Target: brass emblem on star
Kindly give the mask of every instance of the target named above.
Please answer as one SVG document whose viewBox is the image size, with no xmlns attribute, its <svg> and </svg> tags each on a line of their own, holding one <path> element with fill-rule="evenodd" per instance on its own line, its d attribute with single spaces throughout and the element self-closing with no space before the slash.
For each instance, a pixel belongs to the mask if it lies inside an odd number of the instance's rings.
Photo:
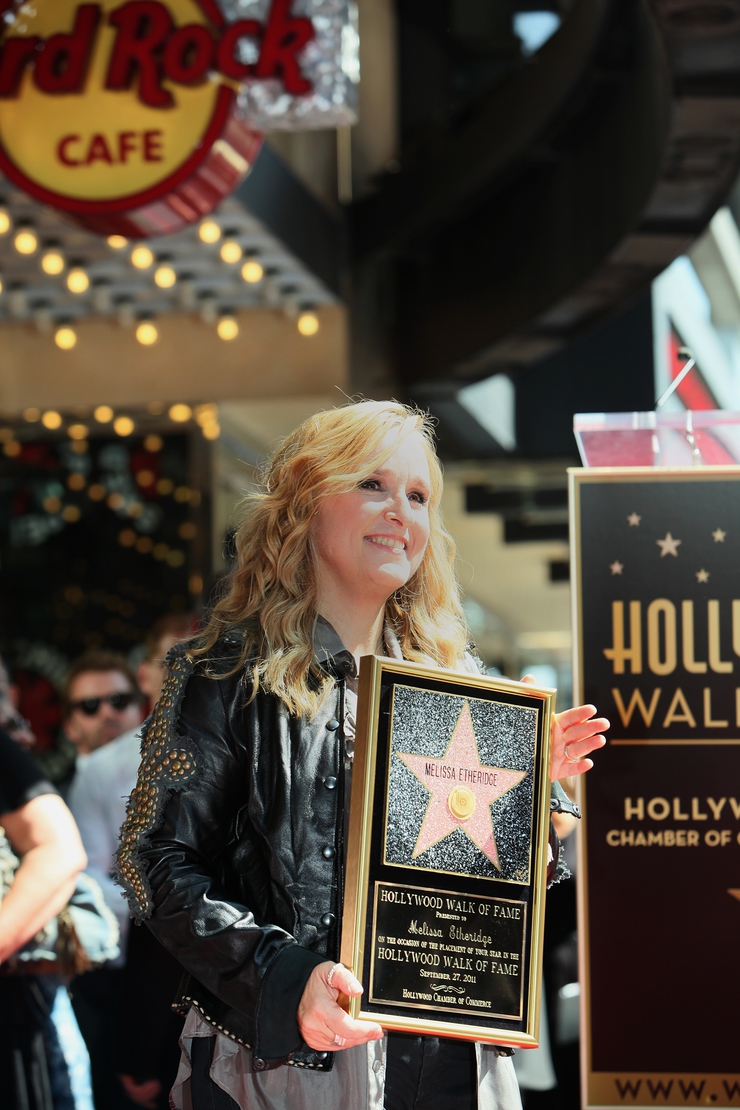
<svg viewBox="0 0 740 1110">
<path fill-rule="evenodd" d="M 476 804 L 476 800 L 472 791 L 465 787 L 455 787 L 450 793 L 448 799 L 448 806 L 452 815 L 459 820 L 466 820 L 473 814 Z"/>
</svg>

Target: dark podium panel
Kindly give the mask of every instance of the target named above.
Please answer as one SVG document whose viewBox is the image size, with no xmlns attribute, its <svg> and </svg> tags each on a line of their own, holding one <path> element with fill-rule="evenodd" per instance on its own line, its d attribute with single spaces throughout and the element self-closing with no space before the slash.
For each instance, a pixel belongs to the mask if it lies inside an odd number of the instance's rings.
<svg viewBox="0 0 740 1110">
<path fill-rule="evenodd" d="M 740 904 L 740 467 L 711 467 L 684 469 L 627 468 L 571 471 L 571 498 L 578 663 L 576 699 L 593 703 L 612 721 L 608 744 L 581 785 L 585 825 L 579 876 L 582 964 L 584 1105 L 591 1106 L 731 1106 L 740 1104 L 740 1053 L 738 1031 Z"/>
</svg>

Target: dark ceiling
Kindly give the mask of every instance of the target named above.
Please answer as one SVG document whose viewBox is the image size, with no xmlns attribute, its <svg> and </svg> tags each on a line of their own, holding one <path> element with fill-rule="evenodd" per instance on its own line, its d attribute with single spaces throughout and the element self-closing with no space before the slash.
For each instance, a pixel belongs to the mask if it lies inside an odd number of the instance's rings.
<svg viewBox="0 0 740 1110">
<path fill-rule="evenodd" d="M 740 5 L 734 0 L 590 0 L 534 5 L 493 0 L 399 0 L 402 149 L 398 172 L 384 174 L 375 193 L 351 208 L 354 367 L 358 389 L 389 391 L 417 399 L 454 393 L 460 386 L 502 371 L 521 381 L 532 366 L 569 349 L 574 341 L 636 303 L 654 278 L 699 235 L 729 193 L 740 168 Z M 540 50 L 526 58 L 511 31 L 514 11 L 537 6 L 559 12 L 562 25 Z M 619 407 L 619 391 L 609 387 L 609 398 Z"/>
</svg>

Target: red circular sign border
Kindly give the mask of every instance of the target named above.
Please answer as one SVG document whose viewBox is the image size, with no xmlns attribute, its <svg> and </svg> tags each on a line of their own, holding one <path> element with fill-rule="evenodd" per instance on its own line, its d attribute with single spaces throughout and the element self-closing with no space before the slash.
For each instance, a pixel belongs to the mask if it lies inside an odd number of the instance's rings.
<svg viewBox="0 0 740 1110">
<path fill-rule="evenodd" d="M 222 132 L 230 114 L 236 95 L 232 88 L 223 85 L 219 88 L 214 109 L 207 127 L 191 156 L 165 179 L 143 191 L 107 201 L 79 200 L 47 189 L 29 178 L 14 162 L 0 140 L 0 168 L 6 176 L 31 196 L 44 203 L 76 215 L 89 216 L 119 215 L 167 197 L 178 185 L 191 176 L 208 157 L 215 142 Z M 208 21 L 220 29 L 226 22 L 214 0 L 194 0 Z"/>
<path fill-rule="evenodd" d="M 82 215 L 110 215 L 119 214 L 163 198 L 185 179 L 191 176 L 210 153 L 213 144 L 219 136 L 228 118 L 235 95 L 232 90 L 223 86 L 219 90 L 215 108 L 208 126 L 195 151 L 178 169 L 157 184 L 145 190 L 112 200 L 103 201 L 79 200 L 49 190 L 31 180 L 13 162 L 0 141 L 0 169 L 12 180 L 36 199 L 57 208 Z"/>
</svg>

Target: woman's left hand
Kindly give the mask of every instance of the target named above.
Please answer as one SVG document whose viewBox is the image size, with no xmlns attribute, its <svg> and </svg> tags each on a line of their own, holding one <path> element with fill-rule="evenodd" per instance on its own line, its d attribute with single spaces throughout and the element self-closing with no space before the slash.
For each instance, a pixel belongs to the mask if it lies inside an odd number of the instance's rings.
<svg viewBox="0 0 740 1110">
<path fill-rule="evenodd" d="M 611 726 L 607 718 L 595 717 L 597 710 L 592 704 L 572 708 L 554 716 L 553 722 L 550 778 L 554 781 L 582 774 L 591 769 L 594 763 L 587 755 L 606 745 L 606 738 L 601 734 Z M 536 681 L 533 675 L 527 675 L 521 680 L 532 684 Z"/>
<path fill-rule="evenodd" d="M 606 745 L 606 738 L 601 734 L 610 727 L 610 722 L 605 718 L 594 716 L 597 711 L 594 705 L 586 705 L 572 708 L 554 716 L 552 734 L 551 767 L 551 780 L 555 781 L 584 773 L 592 768 L 594 762 L 586 756 Z"/>
</svg>

